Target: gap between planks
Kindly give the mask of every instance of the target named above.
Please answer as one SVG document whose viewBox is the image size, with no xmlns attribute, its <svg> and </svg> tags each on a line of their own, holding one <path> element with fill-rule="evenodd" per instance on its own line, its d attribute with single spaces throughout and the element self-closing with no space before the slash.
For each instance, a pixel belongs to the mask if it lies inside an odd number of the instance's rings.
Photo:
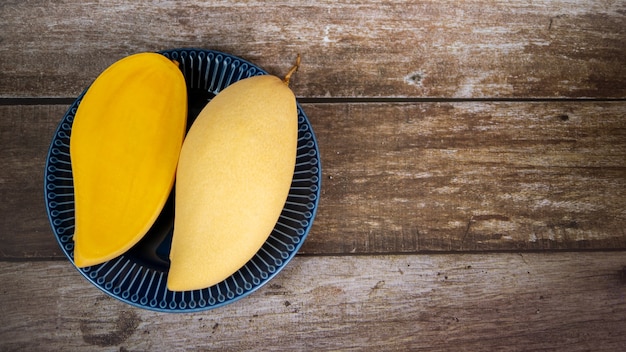
<svg viewBox="0 0 626 352">
<path fill-rule="evenodd" d="M 574 103 L 578 102 L 582 103 L 587 102 L 626 102 L 626 98 L 531 98 L 499 98 L 495 97 L 489 98 L 455 98 L 433 97 L 339 97 L 335 98 L 319 97 L 297 97 L 297 101 L 302 104 L 344 104 L 367 103 L 439 103 L 504 102 L 518 103 L 525 102 L 538 103 L 569 102 Z M 0 98 L 0 106 L 23 105 L 69 105 L 73 103 L 76 98 L 68 97 L 35 97 L 31 98 Z"/>
<path fill-rule="evenodd" d="M 624 252 L 626 257 L 626 249 L 622 248 L 555 248 L 551 249 L 526 249 L 522 250 L 518 249 L 472 250 L 423 250 L 407 252 L 367 252 L 345 253 L 338 252 L 330 253 L 314 253 L 308 252 L 295 254 L 295 258 L 309 258 L 328 259 L 346 257 L 369 257 L 378 259 L 390 256 L 399 257 L 424 256 L 422 257 L 469 256 L 500 255 L 510 255 L 543 254 L 547 255 L 552 254 L 574 254 L 578 253 L 583 254 L 606 253 Z M 32 256 L 28 257 L 0 256 L 0 263 L 52 262 L 63 262 L 69 260 L 63 255 L 51 256 L 40 257 Z"/>
</svg>

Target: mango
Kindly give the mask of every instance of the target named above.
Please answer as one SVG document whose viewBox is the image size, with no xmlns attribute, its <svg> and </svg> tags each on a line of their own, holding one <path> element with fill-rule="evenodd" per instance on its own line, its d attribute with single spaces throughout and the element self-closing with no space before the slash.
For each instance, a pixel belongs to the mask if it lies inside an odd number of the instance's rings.
<svg viewBox="0 0 626 352">
<path fill-rule="evenodd" d="M 70 138 L 70 155 L 74 186 L 75 208 L 74 261 L 77 267 L 91 266 L 105 262 L 126 252 L 146 234 L 161 211 L 173 187 L 178 159 L 186 128 L 187 108 L 187 93 L 184 77 L 175 63 L 158 53 L 141 53 L 126 57 L 114 63 L 99 75 L 85 93 L 76 112 Z"/>
<path fill-rule="evenodd" d="M 185 291 L 206 288 L 218 283 L 232 275 L 254 256 L 270 235 L 279 217 L 288 196 L 295 166 L 297 146 L 298 122 L 296 99 L 288 84 L 288 79 L 293 69 L 284 81 L 274 76 L 266 75 L 247 78 L 234 83 L 216 95 L 203 109 L 191 127 L 183 144 L 179 160 L 175 193 L 175 216 L 167 288 L 173 291 Z"/>
</svg>

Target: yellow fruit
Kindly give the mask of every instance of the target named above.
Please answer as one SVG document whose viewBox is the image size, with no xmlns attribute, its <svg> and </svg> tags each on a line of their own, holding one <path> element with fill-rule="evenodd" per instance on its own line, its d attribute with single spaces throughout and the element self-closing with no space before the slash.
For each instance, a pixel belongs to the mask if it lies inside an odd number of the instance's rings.
<svg viewBox="0 0 626 352">
<path fill-rule="evenodd" d="M 76 112 L 70 140 L 70 153 L 74 184 L 75 206 L 74 261 L 79 268 L 99 264 L 120 255 L 129 249 L 143 237 L 152 225 L 161 211 L 173 186 L 178 158 L 186 127 L 187 103 L 185 79 L 176 64 L 158 53 L 142 53 L 129 56 L 111 65 L 95 80 L 85 94 Z"/>
<path fill-rule="evenodd" d="M 298 128 L 296 98 L 286 83 L 274 76 L 265 75 L 247 78 L 231 85 L 215 96 L 201 112 L 189 131 L 182 148 L 179 160 L 176 189 L 174 230 L 170 257 L 171 263 L 167 285 L 169 290 L 182 291 L 206 288 L 218 283 L 233 274 L 250 260 L 266 241 L 278 219 L 288 195 L 295 166 Z"/>
</svg>

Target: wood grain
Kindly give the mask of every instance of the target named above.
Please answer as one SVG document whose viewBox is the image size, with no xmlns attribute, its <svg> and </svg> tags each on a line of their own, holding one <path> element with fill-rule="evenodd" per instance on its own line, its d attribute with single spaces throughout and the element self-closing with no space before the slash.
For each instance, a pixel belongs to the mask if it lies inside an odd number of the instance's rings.
<svg viewBox="0 0 626 352">
<path fill-rule="evenodd" d="M 0 106 L 0 164 L 4 165 L 0 170 L 0 215 L 0 257 L 36 257 L 57 256 L 62 253 L 56 244 L 47 218 L 43 190 L 44 166 L 49 146 L 56 129 L 55 125 L 60 122 L 67 107 L 55 106 Z"/>
<path fill-rule="evenodd" d="M 378 253 L 441 250 L 485 250 L 587 248 L 623 248 L 626 239 L 623 226 L 626 220 L 626 167 L 626 134 L 623 104 L 513 103 L 436 103 L 432 104 L 349 104 L 342 106 L 306 106 L 319 136 L 324 174 L 321 212 L 305 250 L 312 248 L 323 253 Z"/>
<path fill-rule="evenodd" d="M 624 102 L 546 102 L 542 103 L 463 102 L 457 103 L 371 104 L 303 104 L 319 141 L 323 173 L 320 207 L 311 232 L 301 251 L 308 254 L 381 253 L 446 251 L 540 250 L 565 249 L 607 249 L 626 248 L 626 163 L 626 125 Z M 0 130 L 3 146 L 0 153 L 0 198 L 0 213 L 5 214 L 0 221 L 0 259 L 62 257 L 48 223 L 43 196 L 43 169 L 49 142 L 67 106 L 1 106 L 0 111 Z"/>
<path fill-rule="evenodd" d="M 616 351 L 625 349 L 626 282 L 624 278 L 625 257 L 623 252 L 595 253 L 368 256 L 316 257 L 298 257 L 267 285 L 242 300 L 215 310 L 190 314 L 157 313 L 132 307 L 107 296 L 83 278 L 65 261 L 12 263 L 0 262 L 0 279 L 3 283 L 0 299 L 0 313 L 4 318 L 0 330 L 0 350 L 146 351 L 158 349 L 178 350 L 312 350 L 317 351 L 374 349 L 378 350 L 481 351 L 508 350 Z"/>
<path fill-rule="evenodd" d="M 294 0 L 267 3 L 256 1 L 149 1 L 113 0 L 102 3 L 73 0 L 59 1 L 28 0 L 24 1 L 3 1 L 0 6 L 0 97 L 75 97 L 105 68 L 116 60 L 132 53 L 182 47 L 197 47 L 225 51 L 252 61 L 277 75 L 285 74 L 297 52 L 302 53 L 303 66 L 292 82 L 296 95 L 304 97 L 428 97 L 445 98 L 510 97 L 543 98 L 566 97 L 626 98 L 626 15 L 626 4 L 622 1 L 449 1 L 328 1 L 314 2 Z"/>
<path fill-rule="evenodd" d="M 626 64 L 626 2 L 563 0 L 379 1 L 239 1 L 25 0 L 0 2 L 0 312 L 0 351 L 29 351 L 274 350 L 321 351 L 339 350 L 414 351 L 626 351 Z M 184 47 L 215 49 L 239 56 L 282 76 L 300 52 L 304 62 L 291 84 L 317 134 L 322 160 L 322 197 L 313 228 L 299 253 L 276 278 L 250 296 L 220 309 L 190 314 L 165 314 L 134 308 L 107 296 L 82 278 L 63 255 L 50 229 L 43 198 L 43 174 L 48 145 L 69 103 L 107 66 L 128 54 Z"/>
</svg>

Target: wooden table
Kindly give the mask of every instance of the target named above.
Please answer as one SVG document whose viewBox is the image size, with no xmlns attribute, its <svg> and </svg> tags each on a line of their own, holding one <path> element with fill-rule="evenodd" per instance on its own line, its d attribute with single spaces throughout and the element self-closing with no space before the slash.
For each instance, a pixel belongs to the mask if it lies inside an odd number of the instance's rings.
<svg viewBox="0 0 626 352">
<path fill-rule="evenodd" d="M 111 0 L 106 2 L 25 0 L 0 3 L 0 214 L 0 351 L 35 351 L 268 350 L 514 350 L 615 351 L 626 350 L 626 1 L 306 1 L 260 2 Z M 82 278 L 58 247 L 46 216 L 43 194 L 44 161 L 54 130 L 72 101 L 105 67 L 128 54 L 182 47 L 216 49 L 247 59 L 277 75 L 283 75 L 300 52 L 303 64 L 291 83 L 317 135 L 323 168 L 322 193 L 315 223 L 299 254 L 274 279 L 253 294 L 225 307 L 193 314 L 166 314 L 135 308 L 106 295 Z"/>
</svg>

